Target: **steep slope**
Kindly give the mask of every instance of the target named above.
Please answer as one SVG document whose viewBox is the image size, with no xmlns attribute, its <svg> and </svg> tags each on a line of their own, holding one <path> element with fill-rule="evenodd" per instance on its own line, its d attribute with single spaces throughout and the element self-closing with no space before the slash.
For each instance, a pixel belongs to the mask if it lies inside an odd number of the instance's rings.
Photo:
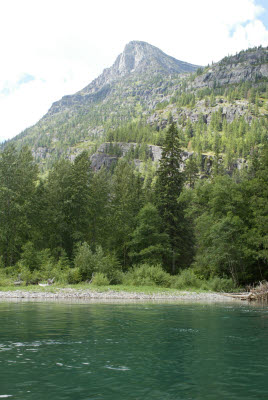
<svg viewBox="0 0 268 400">
<path fill-rule="evenodd" d="M 253 120 L 267 117 L 268 48 L 254 48 L 224 59 L 216 64 L 203 68 L 174 59 L 148 43 L 135 41 L 127 44 L 122 54 L 118 56 L 112 67 L 105 69 L 101 75 L 82 90 L 73 95 L 65 96 L 59 101 L 54 103 L 46 115 L 34 126 L 26 130 L 14 139 L 18 146 L 26 144 L 32 147 L 35 158 L 49 168 L 57 158 L 63 154 L 72 159 L 84 148 L 93 153 L 100 144 L 108 140 L 115 141 L 144 142 L 155 145 L 161 145 L 162 131 L 166 126 L 170 113 L 184 133 L 187 120 L 191 124 L 197 124 L 201 114 L 203 122 L 208 128 L 216 112 L 221 113 L 221 119 L 230 124 L 242 116 L 249 125 Z M 138 125 L 141 132 L 143 126 L 150 126 L 145 134 L 131 134 L 130 123 Z M 195 136 L 195 129 L 191 128 L 191 133 L 185 134 L 182 142 L 186 149 L 189 140 Z M 112 134 L 120 128 L 121 134 Z M 203 152 L 211 147 L 203 147 Z"/>
<path fill-rule="evenodd" d="M 126 45 L 123 53 L 118 56 L 112 67 L 105 69 L 101 75 L 82 90 L 73 95 L 65 96 L 59 101 L 55 102 L 45 116 L 34 126 L 26 130 L 14 139 L 18 144 L 22 143 L 30 145 L 33 149 L 42 148 L 57 148 L 57 143 L 61 143 L 58 150 L 62 151 L 64 147 L 69 147 L 85 139 L 92 141 L 101 136 L 107 124 L 116 124 L 130 120 L 148 109 L 152 109 L 162 98 L 171 80 L 180 80 L 183 75 L 194 71 L 199 67 L 194 65 L 181 61 L 167 55 L 157 48 L 145 42 L 133 41 Z"/>
<path fill-rule="evenodd" d="M 113 86 L 118 82 L 122 82 L 123 79 L 131 75 L 136 77 L 146 75 L 154 76 L 159 74 L 163 75 L 176 74 L 180 74 L 193 72 L 199 67 L 188 63 L 177 60 L 167 55 L 159 49 L 145 42 L 133 41 L 126 45 L 123 53 L 118 56 L 112 67 L 105 69 L 101 75 L 86 87 L 74 95 L 65 96 L 59 101 L 54 103 L 46 116 L 49 116 L 73 107 L 78 108 L 82 106 L 90 106 L 90 104 L 105 100 L 113 91 Z"/>
<path fill-rule="evenodd" d="M 247 51 L 243 51 L 234 56 L 226 57 L 218 63 L 205 69 L 202 74 L 195 79 L 192 86 L 195 89 L 207 87 L 213 87 L 238 84 L 248 81 L 249 82 L 256 82 L 264 78 L 268 79 L 268 48 L 258 48 Z"/>
</svg>

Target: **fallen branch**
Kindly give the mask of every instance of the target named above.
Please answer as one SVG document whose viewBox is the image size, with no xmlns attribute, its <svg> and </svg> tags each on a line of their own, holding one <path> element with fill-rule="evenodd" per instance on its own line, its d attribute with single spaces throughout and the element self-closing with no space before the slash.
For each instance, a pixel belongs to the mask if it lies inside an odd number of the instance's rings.
<svg viewBox="0 0 268 400">
<path fill-rule="evenodd" d="M 250 292 L 242 293 L 229 293 L 224 294 L 225 296 L 235 298 L 242 300 L 246 300 L 251 301 L 255 300 L 256 301 L 268 302 L 268 282 L 264 281 L 265 282 L 260 282 L 258 286 L 256 288 L 252 288 Z"/>
</svg>

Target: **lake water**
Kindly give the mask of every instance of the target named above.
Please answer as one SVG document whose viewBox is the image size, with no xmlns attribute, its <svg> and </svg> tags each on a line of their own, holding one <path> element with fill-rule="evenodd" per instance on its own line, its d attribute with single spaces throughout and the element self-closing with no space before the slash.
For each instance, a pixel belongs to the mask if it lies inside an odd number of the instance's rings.
<svg viewBox="0 0 268 400">
<path fill-rule="evenodd" d="M 19 303 L 0 302 L 0 398 L 39 400 L 93 400 L 108 399 L 117 400 L 140 399 L 171 400 L 237 400 L 268 400 L 268 306 L 229 304 L 152 304 L 148 303 L 128 304 L 107 304 Z"/>
</svg>

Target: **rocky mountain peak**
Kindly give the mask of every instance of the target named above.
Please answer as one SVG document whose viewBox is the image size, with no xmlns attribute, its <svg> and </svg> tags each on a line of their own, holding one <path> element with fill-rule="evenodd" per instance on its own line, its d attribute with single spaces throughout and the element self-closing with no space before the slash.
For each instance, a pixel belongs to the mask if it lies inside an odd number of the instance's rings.
<svg viewBox="0 0 268 400">
<path fill-rule="evenodd" d="M 167 74 L 190 72 L 196 70 L 197 66 L 184 62 L 178 60 L 166 54 L 158 48 L 143 41 L 130 41 L 125 47 L 123 53 L 119 55 L 115 63 L 112 68 L 116 70 L 119 76 L 123 76 L 136 71 L 141 73 L 148 72 L 155 73 L 153 72 L 169 73 Z"/>
<path fill-rule="evenodd" d="M 125 47 L 123 51 L 116 59 L 113 65 L 109 68 L 105 69 L 101 75 L 80 92 L 83 94 L 88 93 L 94 93 L 104 86 L 116 80 L 136 72 L 137 73 L 141 74 L 146 73 L 155 74 L 159 73 L 164 74 L 177 74 L 193 72 L 198 68 L 198 66 L 181 61 L 178 60 L 166 54 L 158 48 L 143 41 L 130 41 Z"/>
<path fill-rule="evenodd" d="M 142 64 L 150 64 L 151 60 L 149 59 L 155 56 L 160 50 L 149 44 L 145 42 L 137 41 L 130 41 L 125 47 L 123 53 L 119 55 L 114 65 L 117 70 L 119 75 L 125 75 L 132 72 L 136 71 Z"/>
</svg>

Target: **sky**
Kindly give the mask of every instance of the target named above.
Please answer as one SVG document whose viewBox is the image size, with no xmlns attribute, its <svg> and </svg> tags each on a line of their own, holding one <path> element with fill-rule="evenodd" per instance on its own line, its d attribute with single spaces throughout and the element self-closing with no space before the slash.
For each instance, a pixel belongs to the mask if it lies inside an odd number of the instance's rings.
<svg viewBox="0 0 268 400">
<path fill-rule="evenodd" d="M 137 0 L 133 1 L 119 0 L 4 0 L 0 2 L 0 49 L 1 53 L 0 70 L 0 142 L 13 137 L 28 127 L 36 123 L 48 110 L 53 102 L 68 94 L 73 94 L 87 85 L 102 72 L 104 68 L 110 67 L 129 41 L 134 40 L 145 41 L 159 48 L 166 53 L 180 60 L 200 65 L 205 65 L 250 47 L 268 45 L 268 0 Z"/>
</svg>

